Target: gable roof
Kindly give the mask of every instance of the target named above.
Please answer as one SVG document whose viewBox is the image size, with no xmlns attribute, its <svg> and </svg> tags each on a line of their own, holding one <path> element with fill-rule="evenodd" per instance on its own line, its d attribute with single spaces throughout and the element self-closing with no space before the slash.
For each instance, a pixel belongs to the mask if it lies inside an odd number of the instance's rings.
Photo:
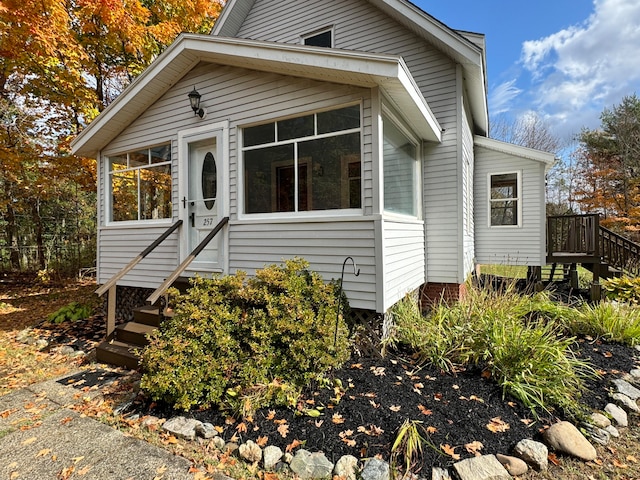
<svg viewBox="0 0 640 480">
<path fill-rule="evenodd" d="M 226 38 L 207 35 L 183 34 L 141 74 L 91 123 L 71 143 L 73 154 L 84 156 L 94 156 L 119 134 L 195 66 L 200 62 L 206 62 L 343 84 L 366 87 L 380 87 L 387 97 L 405 116 L 417 133 L 425 140 L 440 142 L 442 129 L 422 96 L 405 63 L 399 56 L 377 54 L 232 38 Z"/>
<path fill-rule="evenodd" d="M 555 163 L 555 155 L 547 152 L 517 145 L 481 136 L 474 136 L 474 145 L 493 151 L 540 162 L 545 164 L 545 170 L 547 170 Z"/>
<path fill-rule="evenodd" d="M 366 0 L 412 32 L 434 46 L 462 66 L 464 78 L 468 85 L 469 101 L 476 127 L 482 133 L 488 133 L 488 116 L 486 74 L 486 61 L 484 49 L 484 36 L 468 32 L 459 32 L 450 28 L 409 1 L 405 0 Z M 213 28 L 211 34 L 232 37 L 237 35 L 244 21 L 256 0 L 228 0 Z"/>
</svg>

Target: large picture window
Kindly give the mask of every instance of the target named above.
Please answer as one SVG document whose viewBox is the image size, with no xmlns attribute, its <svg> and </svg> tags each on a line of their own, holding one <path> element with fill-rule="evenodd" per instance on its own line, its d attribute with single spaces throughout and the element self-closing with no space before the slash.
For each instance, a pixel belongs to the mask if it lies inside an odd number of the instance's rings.
<svg viewBox="0 0 640 480">
<path fill-rule="evenodd" d="M 108 157 L 107 161 L 109 188 L 111 195 L 111 207 L 109 219 L 113 222 L 151 220 L 171 218 L 172 210 L 171 193 L 172 189 L 171 176 L 171 144 L 167 144 Z"/>
<path fill-rule="evenodd" d="M 325 112 L 321 112 L 245 128 L 243 134 L 245 213 L 296 212 L 361 208 L 361 132 L 360 105 L 355 105 Z"/>
<path fill-rule="evenodd" d="M 490 194 L 489 198 L 490 204 L 490 226 L 515 226 L 519 225 L 519 176 L 517 172 L 490 175 Z"/>
<path fill-rule="evenodd" d="M 414 216 L 418 217 L 418 171 L 417 148 L 415 143 L 387 117 L 383 115 L 383 161 L 384 183 L 384 211 Z"/>
</svg>

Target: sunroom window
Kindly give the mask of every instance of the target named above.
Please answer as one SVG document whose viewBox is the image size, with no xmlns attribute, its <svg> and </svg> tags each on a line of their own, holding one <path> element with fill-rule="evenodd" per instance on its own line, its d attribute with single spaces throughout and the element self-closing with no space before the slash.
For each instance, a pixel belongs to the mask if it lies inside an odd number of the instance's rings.
<svg viewBox="0 0 640 480">
<path fill-rule="evenodd" d="M 383 115 L 383 161 L 384 183 L 384 211 L 413 216 L 418 216 L 418 165 L 416 144 L 399 128 L 387 117 Z"/>
<path fill-rule="evenodd" d="M 490 175 L 490 226 L 517 226 L 519 223 L 519 176 L 517 172 Z"/>
<path fill-rule="evenodd" d="M 171 176 L 171 144 L 167 144 L 111 156 L 107 160 L 109 190 L 111 194 L 111 206 L 109 218 L 112 222 L 171 219 L 172 211 L 171 193 L 172 189 Z"/>
<path fill-rule="evenodd" d="M 353 106 L 291 118 L 245 128 L 243 134 L 245 214 L 261 213 L 297 212 L 361 208 L 361 132 L 360 105 Z"/>
</svg>

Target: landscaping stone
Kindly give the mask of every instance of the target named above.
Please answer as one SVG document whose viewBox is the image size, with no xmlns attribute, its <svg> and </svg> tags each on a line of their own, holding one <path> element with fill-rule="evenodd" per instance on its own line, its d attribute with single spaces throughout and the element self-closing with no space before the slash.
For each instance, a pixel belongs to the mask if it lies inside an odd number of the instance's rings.
<svg viewBox="0 0 640 480">
<path fill-rule="evenodd" d="M 604 446 L 605 446 L 609 443 L 611 435 L 609 433 L 606 429 L 600 428 L 593 425 L 585 425 L 585 429 L 588 435 L 592 441 Z"/>
<path fill-rule="evenodd" d="M 68 356 L 74 353 L 76 351 L 72 348 L 74 347 L 66 346 L 62 346 L 57 349 L 57 350 L 59 354 Z"/>
<path fill-rule="evenodd" d="M 273 470 L 276 466 L 283 456 L 283 451 L 277 446 L 271 445 L 266 447 L 263 451 L 263 465 L 266 470 Z"/>
<path fill-rule="evenodd" d="M 196 426 L 196 434 L 200 437 L 206 439 L 210 439 L 214 437 L 218 436 L 218 432 L 215 429 L 214 425 L 210 423 L 206 422 L 200 424 Z"/>
<path fill-rule="evenodd" d="M 519 458 L 500 454 L 496 454 L 496 457 L 500 463 L 504 466 L 511 476 L 517 476 L 525 474 L 528 470 L 528 466 L 526 462 Z"/>
<path fill-rule="evenodd" d="M 618 430 L 615 426 L 611 425 L 607 427 L 606 426 L 605 431 L 607 431 L 611 437 L 618 438 L 620 435 Z"/>
<path fill-rule="evenodd" d="M 620 406 L 626 410 L 631 412 L 640 413 L 640 408 L 637 403 L 626 395 L 619 393 L 614 393 L 612 396 L 613 400 Z"/>
<path fill-rule="evenodd" d="M 389 480 L 390 476 L 390 467 L 388 463 L 384 461 L 380 460 L 376 458 L 372 458 L 366 462 L 363 469 L 360 473 L 361 480 Z"/>
<path fill-rule="evenodd" d="M 188 419 L 182 416 L 174 417 L 163 424 L 163 430 L 179 438 L 190 440 L 194 440 L 196 436 L 196 426 L 202 422 L 195 419 Z"/>
<path fill-rule="evenodd" d="M 248 440 L 247 442 L 239 446 L 239 456 L 248 462 L 252 463 L 256 463 L 262 460 L 262 451 L 261 447 L 257 445 L 254 441 Z"/>
<path fill-rule="evenodd" d="M 598 412 L 595 412 L 590 415 L 590 423 L 594 426 L 602 429 L 607 427 L 607 426 L 611 425 L 611 422 L 609 418 L 602 414 Z"/>
<path fill-rule="evenodd" d="M 548 449 L 544 444 L 530 439 L 523 439 L 515 446 L 514 451 L 515 455 L 522 459 L 536 471 L 543 471 L 548 469 Z"/>
<path fill-rule="evenodd" d="M 634 378 L 637 380 L 640 380 L 640 369 L 632 369 L 629 374 Z"/>
<path fill-rule="evenodd" d="M 21 330 L 16 336 L 16 341 L 22 343 L 27 343 L 27 340 L 35 338 L 33 336 L 32 330 L 29 328 L 28 328 Z"/>
<path fill-rule="evenodd" d="M 144 427 L 149 428 L 149 427 L 157 425 L 160 421 L 160 419 L 156 416 L 154 416 L 150 415 L 143 418 L 141 422 L 141 426 Z"/>
<path fill-rule="evenodd" d="M 41 350 L 49 346 L 49 342 L 46 340 L 42 339 L 38 339 L 35 343 L 36 347 Z M 65 354 L 67 355 L 72 355 L 76 352 L 72 349 L 72 352 L 70 353 Z"/>
<path fill-rule="evenodd" d="M 213 443 L 216 449 L 223 451 L 225 446 L 226 443 L 224 439 L 221 437 L 217 436 L 213 438 Z"/>
<path fill-rule="evenodd" d="M 431 480 L 452 480 L 452 479 L 448 470 L 443 468 L 437 467 L 432 468 L 432 473 Z"/>
<path fill-rule="evenodd" d="M 605 406 L 605 410 L 613 419 L 617 426 L 622 427 L 628 427 L 628 417 L 626 411 L 614 404 L 610 403 Z"/>
<path fill-rule="evenodd" d="M 614 379 L 613 382 L 617 389 L 618 393 L 622 393 L 628 397 L 632 400 L 637 401 L 640 397 L 640 390 L 632 385 L 628 382 L 624 380 L 620 379 Z"/>
<path fill-rule="evenodd" d="M 297 451 L 290 464 L 290 469 L 302 479 L 318 479 L 330 477 L 334 467 L 332 463 L 328 461 L 324 454 L 320 452 L 311 453 L 303 448 Z"/>
<path fill-rule="evenodd" d="M 76 358 L 83 357 L 87 354 L 82 350 L 76 350 L 69 356 L 72 358 Z"/>
<path fill-rule="evenodd" d="M 477 457 L 469 458 L 455 463 L 453 466 L 460 479 L 461 480 L 511 480 L 511 476 L 502 464 L 498 460 L 495 455 L 484 455 Z"/>
<path fill-rule="evenodd" d="M 356 480 L 359 460 L 355 457 L 351 455 L 345 455 L 340 458 L 336 464 L 333 472 L 336 476 L 350 480 Z"/>
<path fill-rule="evenodd" d="M 543 438 L 546 444 L 555 450 L 581 459 L 587 461 L 591 461 L 597 458 L 597 453 L 594 447 L 574 425 L 569 422 L 562 421 L 553 425 L 543 433 Z"/>
<path fill-rule="evenodd" d="M 226 442 L 222 450 L 228 454 L 232 454 L 238 450 L 239 448 L 238 444 L 234 442 Z"/>
</svg>

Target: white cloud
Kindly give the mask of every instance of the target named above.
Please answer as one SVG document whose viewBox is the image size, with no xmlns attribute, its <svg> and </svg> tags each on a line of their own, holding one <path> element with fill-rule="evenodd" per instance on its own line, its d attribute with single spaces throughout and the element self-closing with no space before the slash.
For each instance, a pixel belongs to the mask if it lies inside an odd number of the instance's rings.
<svg viewBox="0 0 640 480">
<path fill-rule="evenodd" d="M 509 111 L 512 100 L 518 96 L 523 91 L 516 87 L 516 79 L 512 79 L 499 85 L 495 88 L 492 89 L 488 101 L 490 106 L 489 111 L 496 115 Z"/>
<path fill-rule="evenodd" d="M 537 40 L 523 42 L 521 63 L 531 74 L 536 105 L 549 118 L 555 121 L 557 127 L 577 133 L 582 126 L 595 127 L 599 124 L 599 114 L 604 108 L 620 102 L 622 97 L 640 91 L 640 0 L 594 0 L 594 11 L 586 21 Z"/>
</svg>

